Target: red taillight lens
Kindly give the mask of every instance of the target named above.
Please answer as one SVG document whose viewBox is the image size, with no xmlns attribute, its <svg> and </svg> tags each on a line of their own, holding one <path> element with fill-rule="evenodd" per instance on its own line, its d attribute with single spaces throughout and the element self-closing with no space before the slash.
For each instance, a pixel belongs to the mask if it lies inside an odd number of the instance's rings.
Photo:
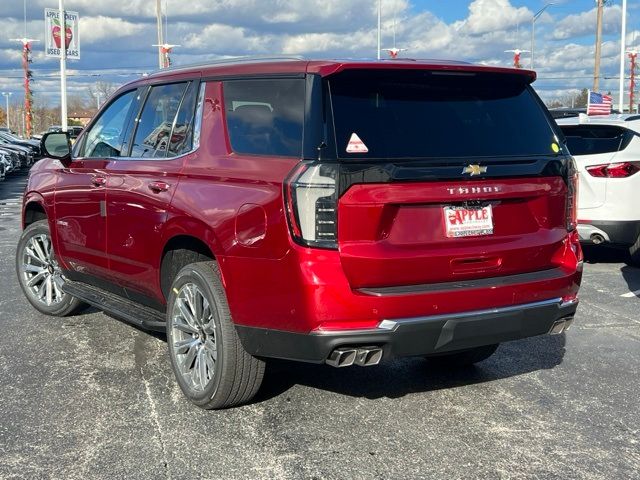
<svg viewBox="0 0 640 480">
<path fill-rule="evenodd" d="M 634 174 L 640 170 L 636 164 L 627 162 L 596 165 L 586 167 L 587 172 L 593 177 L 606 178 L 626 178 Z"/>
<path fill-rule="evenodd" d="M 568 231 L 572 231 L 576 229 L 577 225 L 577 207 L 578 185 L 578 173 L 573 158 L 569 162 L 568 170 L 567 187 L 566 214 L 566 227 Z"/>
<path fill-rule="evenodd" d="M 302 245 L 329 248 L 337 248 L 337 194 L 336 190 L 337 166 L 332 164 L 318 164 L 312 165 L 302 164 L 294 169 L 289 178 L 285 183 L 285 192 L 286 208 L 291 234 L 294 240 Z"/>
</svg>

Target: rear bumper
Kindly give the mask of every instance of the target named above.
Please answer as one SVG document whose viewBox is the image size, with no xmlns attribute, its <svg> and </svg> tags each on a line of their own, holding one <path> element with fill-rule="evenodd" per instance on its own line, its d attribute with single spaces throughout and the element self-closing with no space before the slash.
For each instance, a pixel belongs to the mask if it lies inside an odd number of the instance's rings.
<svg viewBox="0 0 640 480">
<path fill-rule="evenodd" d="M 623 245 L 633 245 L 640 235 L 640 221 L 589 221 L 578 225 L 578 230 L 581 242 L 586 243 L 609 243 Z"/>
<path fill-rule="evenodd" d="M 574 315 L 578 304 L 577 300 L 563 302 L 560 297 L 543 301 L 500 308 L 464 312 L 452 314 L 384 320 L 375 328 L 349 331 L 341 330 L 324 330 L 306 334 L 235 325 L 245 350 L 256 356 L 278 358 L 315 363 L 324 363 L 334 349 L 341 347 L 378 346 L 383 348 L 383 359 L 395 357 L 436 354 L 466 349 L 550 333 L 556 323 Z"/>
</svg>

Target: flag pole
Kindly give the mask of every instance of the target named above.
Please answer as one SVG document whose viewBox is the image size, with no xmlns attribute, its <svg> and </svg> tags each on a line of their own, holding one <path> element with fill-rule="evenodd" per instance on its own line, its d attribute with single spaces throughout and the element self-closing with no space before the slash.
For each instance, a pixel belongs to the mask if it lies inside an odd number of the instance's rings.
<svg viewBox="0 0 640 480">
<path fill-rule="evenodd" d="M 624 113 L 624 87 L 625 63 L 626 41 L 626 20 L 627 4 L 627 0 L 623 0 L 622 5 L 622 16 L 621 35 L 620 58 L 619 88 L 619 109 L 620 113 Z"/>
</svg>

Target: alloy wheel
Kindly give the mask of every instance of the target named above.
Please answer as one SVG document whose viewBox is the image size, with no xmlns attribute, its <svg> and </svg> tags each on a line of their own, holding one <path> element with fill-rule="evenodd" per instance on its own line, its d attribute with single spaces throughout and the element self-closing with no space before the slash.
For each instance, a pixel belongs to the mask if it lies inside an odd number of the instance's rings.
<svg viewBox="0 0 640 480">
<path fill-rule="evenodd" d="M 62 289 L 64 281 L 54 255 L 51 239 L 47 234 L 38 234 L 31 237 L 27 242 L 22 253 L 22 260 L 20 268 L 26 290 L 38 302 L 48 307 L 60 303 L 66 296 Z"/>
<path fill-rule="evenodd" d="M 216 336 L 216 328 L 213 309 L 201 289 L 193 283 L 188 283 L 183 285 L 177 293 L 171 314 L 171 345 L 181 376 L 190 387 L 197 391 L 204 391 L 214 378 L 218 359 Z"/>
</svg>

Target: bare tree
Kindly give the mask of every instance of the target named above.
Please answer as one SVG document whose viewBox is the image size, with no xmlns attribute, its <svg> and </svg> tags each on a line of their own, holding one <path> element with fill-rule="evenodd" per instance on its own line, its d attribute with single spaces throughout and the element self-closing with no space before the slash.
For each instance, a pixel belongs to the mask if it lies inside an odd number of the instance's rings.
<svg viewBox="0 0 640 480">
<path fill-rule="evenodd" d="M 87 91 L 86 93 L 88 102 L 90 103 L 90 109 L 95 110 L 106 101 L 107 98 L 116 91 L 118 87 L 112 83 L 103 81 L 98 81 L 93 84 L 87 87 Z"/>
<path fill-rule="evenodd" d="M 546 106 L 550 109 L 556 108 L 563 107 L 563 103 L 562 101 L 558 99 L 553 99 L 555 100 L 548 101 L 546 102 Z"/>
<path fill-rule="evenodd" d="M 58 107 L 51 107 L 47 105 L 44 105 L 37 101 L 36 101 L 32 107 L 33 117 L 33 131 L 36 133 L 40 133 L 46 130 L 51 126 L 60 124 L 60 111 Z"/>
<path fill-rule="evenodd" d="M 84 112 L 87 108 L 87 100 L 80 95 L 76 94 L 68 96 L 67 107 L 69 113 L 72 114 L 76 112 Z M 90 104 L 90 108 L 94 107 Z"/>
<path fill-rule="evenodd" d="M 561 101 L 564 107 L 568 107 L 579 108 L 583 108 L 587 106 L 588 96 L 588 89 L 585 88 L 580 91 L 574 91 L 562 97 Z"/>
</svg>

